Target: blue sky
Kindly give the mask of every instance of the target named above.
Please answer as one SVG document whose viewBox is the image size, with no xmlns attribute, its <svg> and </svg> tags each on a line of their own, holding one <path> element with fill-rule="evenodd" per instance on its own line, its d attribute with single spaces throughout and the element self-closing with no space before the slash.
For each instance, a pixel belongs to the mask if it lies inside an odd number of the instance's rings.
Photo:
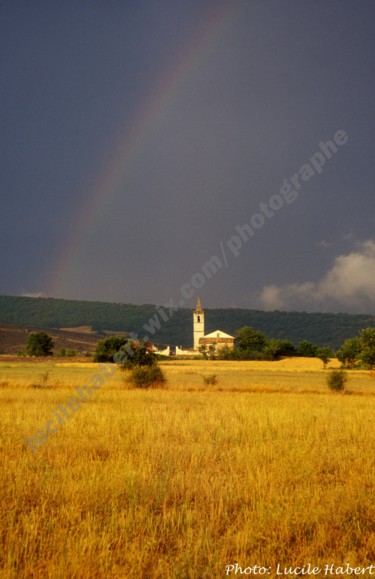
<svg viewBox="0 0 375 579">
<path fill-rule="evenodd" d="M 0 4 L 1 206 L 1 293 L 136 303 L 165 303 L 171 298 L 179 301 L 182 287 L 193 284 L 184 299 L 184 305 L 193 305 L 199 292 L 205 306 L 370 313 L 375 312 L 374 151 L 375 68 L 374 3 L 369 0 L 303 0 L 140 0 L 136 2 L 112 0 L 41 1 L 6 0 Z M 279 203 L 281 187 L 321 150 L 319 143 L 331 140 L 338 131 L 344 131 L 348 138 L 312 177 L 300 183 L 297 199 L 275 210 L 234 255 L 229 242 L 259 212 L 261 203 Z M 215 255 L 223 264 L 203 279 L 195 277 Z"/>
</svg>

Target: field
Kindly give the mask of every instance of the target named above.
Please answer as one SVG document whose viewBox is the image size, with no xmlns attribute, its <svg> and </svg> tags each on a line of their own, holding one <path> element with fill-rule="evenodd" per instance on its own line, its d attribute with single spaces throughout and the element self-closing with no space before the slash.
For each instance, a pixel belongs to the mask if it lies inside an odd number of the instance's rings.
<svg viewBox="0 0 375 579">
<path fill-rule="evenodd" d="M 276 362 L 228 362 L 178 361 L 161 364 L 169 382 L 164 390 L 134 390 L 129 387 L 120 371 L 106 374 L 98 365 L 88 363 L 0 361 L 1 534 L 0 578 L 204 578 L 226 577 L 226 566 L 238 563 L 243 569 L 257 565 L 266 567 L 265 576 L 276 577 L 277 568 L 310 564 L 322 570 L 317 576 L 325 576 L 324 565 L 365 567 L 375 563 L 375 430 L 372 423 L 375 409 L 375 379 L 369 372 L 350 372 L 346 395 L 329 393 L 326 384 L 327 371 L 318 360 L 293 359 Z M 70 409 L 55 431 L 33 450 L 27 441 L 43 430 L 57 408 Z M 68 402 L 78 389 L 95 382 L 100 374 L 103 378 L 97 393 L 75 409 Z M 202 376 L 217 375 L 217 385 L 205 386 Z M 286 570 L 284 577 L 296 576 Z"/>
</svg>

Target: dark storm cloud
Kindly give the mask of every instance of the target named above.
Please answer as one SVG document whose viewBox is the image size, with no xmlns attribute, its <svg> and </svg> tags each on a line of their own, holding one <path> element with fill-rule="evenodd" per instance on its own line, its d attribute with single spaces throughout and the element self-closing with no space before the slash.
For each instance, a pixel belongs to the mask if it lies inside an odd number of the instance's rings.
<svg viewBox="0 0 375 579">
<path fill-rule="evenodd" d="M 369 294 L 367 277 L 357 274 L 358 287 L 342 301 L 344 291 L 326 292 L 327 279 L 344 286 L 347 278 L 336 265 L 359 253 L 370 268 L 373 264 L 368 254 L 374 239 L 374 67 L 373 3 L 365 0 L 357 7 L 350 1 L 236 1 L 193 60 L 185 58 L 191 43 L 211 27 L 225 2 L 151 2 L 27 2 L 4 2 L 0 8 L 1 196 L 1 293 L 51 293 L 51 280 L 71 239 L 73 223 L 84 223 L 92 192 L 112 161 L 120 143 L 159 86 L 181 61 L 185 67 L 157 117 L 144 133 L 139 153 L 111 191 L 101 191 L 105 204 L 92 226 L 85 232 L 60 287 L 53 289 L 59 297 L 109 300 L 140 303 L 165 302 L 232 237 L 236 226 L 247 222 L 316 151 L 320 142 L 332 138 L 336 131 L 345 130 L 350 139 L 315 177 L 304 184 L 295 202 L 282 208 L 240 249 L 242 253 L 208 280 L 200 290 L 206 306 L 279 307 L 362 311 L 375 305 Z M 313 301 L 304 284 L 310 284 L 317 298 Z"/>
</svg>

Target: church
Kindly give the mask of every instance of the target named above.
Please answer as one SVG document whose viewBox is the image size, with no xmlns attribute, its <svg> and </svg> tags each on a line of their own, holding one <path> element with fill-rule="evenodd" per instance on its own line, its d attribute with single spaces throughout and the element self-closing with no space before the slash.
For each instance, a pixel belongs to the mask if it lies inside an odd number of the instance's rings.
<svg viewBox="0 0 375 579">
<path fill-rule="evenodd" d="M 193 314 L 193 347 L 194 351 L 198 351 L 205 346 L 209 350 L 213 350 L 217 352 L 225 346 L 230 348 L 234 348 L 234 337 L 220 330 L 215 330 L 215 331 L 205 335 L 205 316 L 201 304 L 200 298 L 198 298 L 196 308 Z"/>
<path fill-rule="evenodd" d="M 201 301 L 198 297 L 196 308 L 193 312 L 193 347 L 188 349 L 183 348 L 178 346 L 174 347 L 169 346 L 162 350 L 158 350 L 154 347 L 154 351 L 162 355 L 169 356 L 188 356 L 192 357 L 197 355 L 197 353 L 202 353 L 202 347 L 205 347 L 207 353 L 216 353 L 225 346 L 233 349 L 235 339 L 234 337 L 220 330 L 216 330 L 208 334 L 205 334 L 205 315 L 201 305 Z"/>
</svg>

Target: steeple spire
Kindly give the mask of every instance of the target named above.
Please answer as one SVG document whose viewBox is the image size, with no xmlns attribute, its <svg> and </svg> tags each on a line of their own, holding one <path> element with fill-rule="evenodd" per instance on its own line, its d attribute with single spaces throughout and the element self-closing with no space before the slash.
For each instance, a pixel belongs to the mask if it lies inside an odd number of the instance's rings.
<svg viewBox="0 0 375 579">
<path fill-rule="evenodd" d="M 203 310 L 202 309 L 200 297 L 198 297 L 197 301 L 196 310 L 195 308 L 195 313 L 203 313 Z"/>
</svg>

